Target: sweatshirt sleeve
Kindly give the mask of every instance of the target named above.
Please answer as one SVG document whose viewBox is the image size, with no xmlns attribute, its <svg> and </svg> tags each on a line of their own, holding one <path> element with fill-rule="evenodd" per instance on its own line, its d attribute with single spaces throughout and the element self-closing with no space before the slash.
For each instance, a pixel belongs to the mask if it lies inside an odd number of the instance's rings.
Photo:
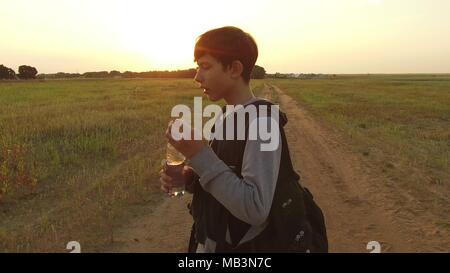
<svg viewBox="0 0 450 273">
<path fill-rule="evenodd" d="M 238 177 L 214 152 L 211 148 L 206 146 L 198 153 L 190 159 L 191 166 L 200 177 L 199 181 L 204 190 L 211 194 L 237 218 L 252 225 L 260 225 L 265 222 L 269 214 L 275 190 L 280 165 L 281 153 L 281 141 L 276 149 L 272 151 L 262 151 L 261 144 L 268 142 L 258 138 L 255 140 L 247 140 L 246 146 L 244 151 L 242 167 L 241 173 L 243 178 Z"/>
</svg>

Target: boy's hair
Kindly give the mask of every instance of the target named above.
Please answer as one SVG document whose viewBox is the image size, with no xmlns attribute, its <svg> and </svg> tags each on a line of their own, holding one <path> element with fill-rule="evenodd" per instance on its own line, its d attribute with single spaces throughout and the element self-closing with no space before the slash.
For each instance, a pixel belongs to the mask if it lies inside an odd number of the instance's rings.
<svg viewBox="0 0 450 273">
<path fill-rule="evenodd" d="M 247 33 L 236 27 L 227 26 L 225 27 L 210 30 L 199 36 L 196 43 L 194 51 L 194 61 L 196 61 L 204 55 L 208 54 L 217 59 L 225 68 L 230 66 L 234 60 L 239 60 L 243 65 L 242 77 L 247 84 L 250 80 L 251 73 L 258 57 L 258 49 L 255 41 L 250 34 Z"/>
</svg>

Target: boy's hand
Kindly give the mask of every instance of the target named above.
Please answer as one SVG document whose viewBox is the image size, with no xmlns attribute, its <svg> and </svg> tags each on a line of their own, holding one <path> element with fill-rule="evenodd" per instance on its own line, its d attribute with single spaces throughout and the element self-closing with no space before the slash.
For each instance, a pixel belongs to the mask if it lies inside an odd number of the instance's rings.
<svg viewBox="0 0 450 273">
<path fill-rule="evenodd" d="M 167 129 L 165 133 L 166 136 L 170 144 L 187 158 L 189 159 L 191 158 L 201 150 L 205 144 L 204 144 L 202 140 L 194 140 L 194 129 L 190 128 L 191 137 L 189 141 L 184 139 L 178 140 L 173 139 L 171 132 L 174 121 L 170 121 Z"/>
<path fill-rule="evenodd" d="M 170 193 L 169 192 L 173 186 L 172 179 L 166 172 L 166 168 L 167 166 L 164 161 L 163 167 L 160 171 L 160 176 L 161 190 L 166 193 Z M 183 171 L 184 184 L 186 185 L 190 185 L 193 181 L 192 181 L 194 177 L 194 172 L 192 168 L 188 166 L 184 166 Z"/>
</svg>

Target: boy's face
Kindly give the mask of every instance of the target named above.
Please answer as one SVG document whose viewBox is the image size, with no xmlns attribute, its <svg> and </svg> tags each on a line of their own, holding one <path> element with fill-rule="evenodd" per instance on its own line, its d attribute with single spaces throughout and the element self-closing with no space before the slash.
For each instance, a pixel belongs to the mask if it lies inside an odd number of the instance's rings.
<svg viewBox="0 0 450 273">
<path fill-rule="evenodd" d="M 234 82 L 232 79 L 231 74 L 229 69 L 224 68 L 222 64 L 216 59 L 208 54 L 206 54 L 197 60 L 198 67 L 196 75 L 194 80 L 199 83 L 201 88 L 203 89 L 203 93 L 207 96 L 210 101 L 216 101 L 224 98 L 229 91 L 232 87 Z"/>
</svg>

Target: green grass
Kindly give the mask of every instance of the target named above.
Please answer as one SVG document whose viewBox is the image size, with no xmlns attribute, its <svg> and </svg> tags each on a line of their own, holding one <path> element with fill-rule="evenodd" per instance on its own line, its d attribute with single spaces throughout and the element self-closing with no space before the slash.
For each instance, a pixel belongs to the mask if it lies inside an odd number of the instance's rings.
<svg viewBox="0 0 450 273">
<path fill-rule="evenodd" d="M 64 251 L 64 241 L 79 240 L 87 251 L 109 240 L 116 217 L 124 214 L 126 205 L 156 202 L 158 198 L 155 172 L 163 155 L 164 139 L 161 132 L 169 117 L 171 104 L 187 100 L 195 91 L 191 85 L 181 81 L 64 81 L 1 83 L 0 100 L 4 107 L 0 110 L 1 128 L 1 147 L 6 150 L 18 144 L 28 147 L 23 160 L 27 162 L 27 166 L 34 166 L 29 175 L 37 179 L 37 187 L 30 193 L 12 192 L 3 199 L 3 215 L 0 227 L 4 235 L 0 240 L 1 248 L 6 251 Z M 164 99 L 169 93 L 172 101 Z M 178 92 L 184 88 L 187 92 Z"/>
<path fill-rule="evenodd" d="M 422 196 L 432 192 L 447 204 L 450 184 L 450 75 L 351 75 L 349 76 L 338 76 L 334 79 L 314 80 L 272 80 L 271 82 L 284 90 L 326 124 L 338 130 L 350 139 L 353 149 L 379 165 L 379 170 L 401 184 L 405 190 L 413 189 L 417 195 Z"/>
<path fill-rule="evenodd" d="M 179 102 L 193 106 L 192 96 L 201 96 L 201 92 L 191 80 L 171 80 L 159 79 L 135 80 L 65 80 L 18 82 L 0 82 L 0 183 L 0 189 L 3 194 L 0 198 L 0 252 L 50 251 L 65 252 L 67 242 L 75 240 L 80 242 L 84 251 L 98 251 L 114 239 L 114 231 L 131 219 L 155 207 L 165 197 L 159 190 L 158 173 L 165 149 L 164 131 L 170 118 L 170 109 Z"/>
<path fill-rule="evenodd" d="M 102 251 L 114 238 L 114 232 L 132 219 L 150 211 L 161 202 L 164 196 L 159 189 L 158 174 L 165 147 L 164 131 L 170 118 L 170 109 L 178 103 L 193 104 L 192 97 L 202 93 L 191 80 L 156 79 L 138 80 L 119 80 L 72 80 L 0 82 L 0 190 L 7 185 L 7 191 L 0 199 L 0 252 L 30 252 L 48 251 L 66 252 L 66 243 L 75 239 L 81 243 L 82 251 Z M 353 149 L 378 165 L 381 171 L 399 183 L 405 190 L 416 189 L 426 194 L 433 190 L 441 195 L 431 203 L 445 215 L 448 211 L 449 166 L 450 148 L 449 130 L 450 126 L 450 77 L 446 76 L 339 76 L 332 80 L 270 80 L 296 99 L 319 118 L 351 139 Z M 255 93 L 261 94 L 263 81 L 251 81 Z"/>
</svg>

